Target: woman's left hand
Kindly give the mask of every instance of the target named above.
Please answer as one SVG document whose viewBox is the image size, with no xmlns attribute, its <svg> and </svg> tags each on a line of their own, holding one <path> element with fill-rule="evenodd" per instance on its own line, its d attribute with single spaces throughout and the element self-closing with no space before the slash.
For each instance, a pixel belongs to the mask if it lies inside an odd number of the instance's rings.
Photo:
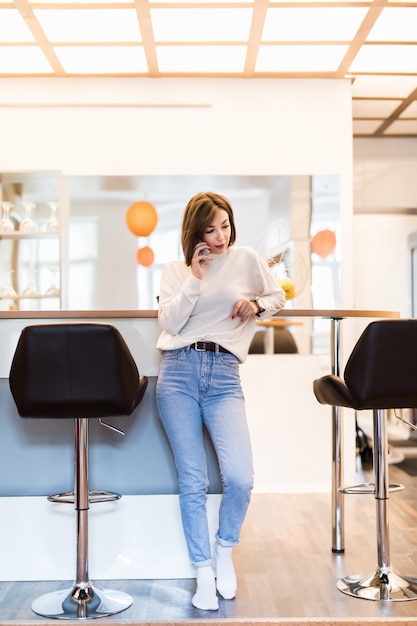
<svg viewBox="0 0 417 626">
<path fill-rule="evenodd" d="M 236 304 L 232 312 L 232 320 L 237 316 L 241 318 L 241 321 L 247 321 L 250 317 L 255 316 L 258 311 L 257 304 L 249 300 L 241 298 Z"/>
</svg>

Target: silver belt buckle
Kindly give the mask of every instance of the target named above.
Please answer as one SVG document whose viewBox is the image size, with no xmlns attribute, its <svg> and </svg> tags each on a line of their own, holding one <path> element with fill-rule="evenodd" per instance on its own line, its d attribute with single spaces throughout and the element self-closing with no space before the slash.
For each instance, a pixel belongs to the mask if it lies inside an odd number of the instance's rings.
<svg viewBox="0 0 417 626">
<path fill-rule="evenodd" d="M 206 348 L 205 347 L 203 348 L 198 348 L 197 345 L 199 343 L 201 343 L 205 345 L 205 342 L 195 342 L 194 345 L 194 349 L 197 351 L 206 351 Z"/>
</svg>

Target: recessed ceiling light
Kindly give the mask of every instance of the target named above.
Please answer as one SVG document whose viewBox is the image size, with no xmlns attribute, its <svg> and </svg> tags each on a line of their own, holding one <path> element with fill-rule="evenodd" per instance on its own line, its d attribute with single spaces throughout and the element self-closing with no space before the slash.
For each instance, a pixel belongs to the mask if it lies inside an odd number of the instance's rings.
<svg viewBox="0 0 417 626">
<path fill-rule="evenodd" d="M 366 8 L 327 7 L 313 8 L 270 8 L 267 13 L 261 41 L 347 41 L 354 37 L 367 12 Z"/>
<path fill-rule="evenodd" d="M 7 74 L 19 73 L 22 74 L 48 74 L 52 73 L 52 69 L 46 58 L 39 48 L 31 46 L 0 46 L 0 73 Z"/>
<path fill-rule="evenodd" d="M 412 118 L 417 121 L 417 101 L 415 100 L 401 113 L 400 118 Z"/>
<path fill-rule="evenodd" d="M 180 73 L 185 72 L 189 73 L 202 72 L 208 73 L 212 72 L 223 73 L 227 73 L 242 72 L 244 67 L 246 50 L 245 46 L 157 46 L 157 54 L 159 70 L 161 72 Z"/>
<path fill-rule="evenodd" d="M 4 43 L 15 42 L 27 42 L 34 41 L 34 38 L 30 30 L 20 14 L 16 9 L 4 9 L 1 11 L 0 26 L 0 41 Z"/>
<path fill-rule="evenodd" d="M 268 46 L 260 46 L 257 62 L 255 68 L 255 72 L 332 72 L 337 70 L 347 50 L 347 46 L 343 45 L 328 45 L 324 46 L 316 45 L 288 45 L 276 46 L 272 45 Z"/>
<path fill-rule="evenodd" d="M 70 74 L 109 74 L 118 73 L 122 74 L 137 73 L 143 73 L 148 71 L 144 52 L 142 47 L 124 46 L 79 46 L 75 47 L 63 46 L 55 46 L 54 50 L 65 71 Z"/>
<path fill-rule="evenodd" d="M 225 41 L 246 41 L 249 37 L 252 14 L 252 9 L 234 9 L 218 8 L 214 9 L 196 8 L 158 9 L 151 9 L 151 13 L 154 37 L 156 42 L 165 42 L 184 41 L 188 42 Z"/>
<path fill-rule="evenodd" d="M 141 40 L 136 11 L 132 9 L 37 9 L 33 11 L 50 42 L 136 42 Z"/>
<path fill-rule="evenodd" d="M 367 41 L 415 41 L 417 36 L 417 8 L 405 7 L 385 7 L 367 36 Z"/>
<path fill-rule="evenodd" d="M 251 5 L 255 5 L 256 0 L 226 0 L 228 4 L 235 3 L 242 4 L 246 3 Z M 195 4 L 199 4 L 199 3 L 207 5 L 208 0 L 181 0 L 181 4 L 188 4 L 186 3 Z M 163 0 L 163 4 L 178 4 L 178 0 Z M 161 4 L 161 0 L 148 0 L 150 5 L 155 4 Z M 311 1 L 317 1 L 313 0 Z"/>
<path fill-rule="evenodd" d="M 397 107 L 401 104 L 401 100 L 379 100 L 353 99 L 352 103 L 353 115 L 356 118 L 383 118 L 387 117 L 393 113 Z"/>
<path fill-rule="evenodd" d="M 365 44 L 359 51 L 349 68 L 349 72 L 372 73 L 405 73 L 416 74 L 417 62 L 417 45 L 391 45 Z"/>
<path fill-rule="evenodd" d="M 353 119 L 353 134 L 357 136 L 364 135 L 371 135 L 376 132 L 381 125 L 384 120 L 359 120 Z"/>
<path fill-rule="evenodd" d="M 414 137 L 417 133 L 417 120 L 398 120 L 394 122 L 385 130 L 384 135 L 401 135 L 405 136 L 414 135 Z"/>
<path fill-rule="evenodd" d="M 355 79 L 352 86 L 352 93 L 353 97 L 371 97 L 380 98 L 389 97 L 393 95 L 397 97 L 404 98 L 408 96 L 416 87 L 417 80 L 415 76 L 384 75 L 370 76 L 369 75 L 363 76 L 359 75 Z"/>
</svg>

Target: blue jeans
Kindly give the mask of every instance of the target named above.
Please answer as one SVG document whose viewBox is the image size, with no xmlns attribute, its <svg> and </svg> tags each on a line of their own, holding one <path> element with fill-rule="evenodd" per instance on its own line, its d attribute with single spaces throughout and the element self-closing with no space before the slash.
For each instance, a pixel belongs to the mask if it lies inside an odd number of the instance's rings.
<svg viewBox="0 0 417 626">
<path fill-rule="evenodd" d="M 183 527 L 190 559 L 194 566 L 199 567 L 212 564 L 212 560 L 206 509 L 208 482 L 207 461 L 203 440 L 203 423 L 207 429 L 217 455 L 223 490 L 219 513 L 219 522 L 216 538 L 222 546 L 233 546 L 238 544 L 241 527 L 249 505 L 253 481 L 252 453 L 246 417 L 244 396 L 241 388 L 238 359 L 234 355 L 227 353 L 199 351 L 188 347 L 164 352 L 157 384 L 156 395 L 159 414 L 172 448 L 179 479 L 179 497 Z"/>
</svg>

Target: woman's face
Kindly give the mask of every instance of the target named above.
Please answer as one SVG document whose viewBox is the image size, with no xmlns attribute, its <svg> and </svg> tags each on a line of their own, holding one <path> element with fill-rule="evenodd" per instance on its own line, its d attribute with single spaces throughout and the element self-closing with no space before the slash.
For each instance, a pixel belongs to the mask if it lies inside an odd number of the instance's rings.
<svg viewBox="0 0 417 626">
<path fill-rule="evenodd" d="M 231 233 L 231 228 L 228 213 L 223 209 L 217 209 L 213 221 L 205 230 L 203 234 L 203 239 L 210 247 L 210 254 L 222 254 L 228 249 Z"/>
</svg>

